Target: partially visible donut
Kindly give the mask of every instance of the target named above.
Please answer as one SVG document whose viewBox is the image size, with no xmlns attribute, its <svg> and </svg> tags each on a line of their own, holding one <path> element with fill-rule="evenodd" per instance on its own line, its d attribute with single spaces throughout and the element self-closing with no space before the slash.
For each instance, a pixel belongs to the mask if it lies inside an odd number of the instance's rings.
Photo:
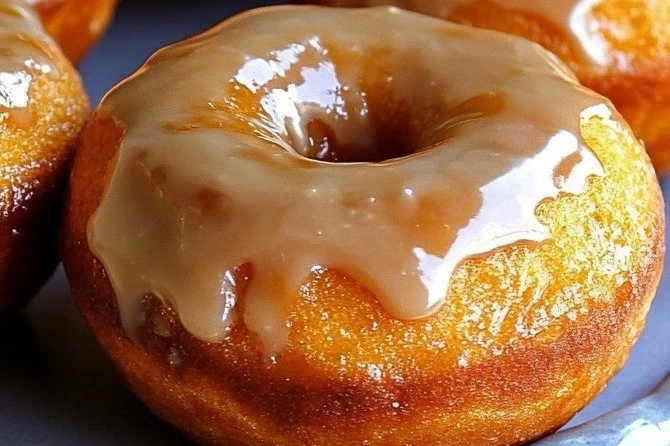
<svg viewBox="0 0 670 446">
<path fill-rule="evenodd" d="M 77 136 L 83 126 L 88 108 L 87 98 L 78 75 L 50 37 L 46 34 L 33 10 L 20 0 L 0 0 L 0 316 L 21 307 L 37 290 L 52 272 L 57 262 L 56 240 L 63 193 Z"/>
<path fill-rule="evenodd" d="M 117 0 L 27 0 L 38 12 L 48 33 L 57 41 L 65 55 L 73 62 L 79 61 L 99 38 L 105 30 L 113 15 Z"/>
<path fill-rule="evenodd" d="M 524 443 L 556 430 L 594 397 L 624 362 L 641 329 L 660 276 L 664 247 L 664 213 L 658 181 L 641 145 L 607 99 L 579 85 L 571 72 L 549 52 L 521 38 L 453 24 L 391 7 L 359 10 L 311 7 L 275 7 L 241 14 L 201 35 L 159 51 L 139 71 L 106 95 L 84 132 L 72 174 L 63 228 L 62 257 L 78 308 L 130 387 L 159 415 L 203 443 L 258 445 L 499 445 Z"/>
<path fill-rule="evenodd" d="M 658 174 L 662 175 L 670 169 L 670 2 L 653 0 L 387 0 L 317 0 L 312 3 L 336 6 L 360 6 L 393 5 L 468 25 L 500 31 L 521 36 L 537 42 L 556 54 L 573 69 L 583 84 L 611 99 L 632 128 L 637 137 L 643 140 Z"/>
</svg>

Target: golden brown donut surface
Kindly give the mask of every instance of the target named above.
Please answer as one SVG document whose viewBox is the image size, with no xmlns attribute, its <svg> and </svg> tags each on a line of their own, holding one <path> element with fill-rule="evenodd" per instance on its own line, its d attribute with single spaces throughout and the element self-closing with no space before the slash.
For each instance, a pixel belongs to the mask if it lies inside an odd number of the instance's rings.
<svg viewBox="0 0 670 446">
<path fill-rule="evenodd" d="M 89 125 L 75 165 L 64 226 L 63 257 L 78 306 L 128 382 L 153 410 L 203 442 L 244 444 L 508 444 L 525 442 L 558 428 L 594 396 L 621 365 L 640 330 L 659 277 L 663 250 L 663 215 L 659 188 L 642 148 L 607 100 L 581 87 L 553 56 L 523 40 L 455 25 L 394 9 L 352 10 L 283 7 L 244 14 L 200 36 L 159 52 L 134 76 L 108 94 Z"/>
<path fill-rule="evenodd" d="M 56 264 L 56 234 L 59 223 L 61 196 L 76 138 L 82 126 L 87 110 L 87 100 L 77 74 L 43 30 L 37 17 L 22 1 L 2 0 L 0 4 L 0 144 L 2 148 L 0 155 L 0 314 L 22 305 L 44 282 Z"/>
<path fill-rule="evenodd" d="M 117 0 L 27 0 L 36 10 L 40 16 L 47 31 L 58 43 L 66 56 L 73 62 L 79 61 L 99 38 L 105 30 L 113 15 Z"/>
<path fill-rule="evenodd" d="M 635 134 L 645 142 L 647 150 L 659 175 L 664 174 L 670 167 L 670 67 L 670 2 L 654 0 L 539 0 L 530 2 L 519 0 L 318 0 L 313 3 L 337 6 L 357 6 L 394 5 L 456 22 L 518 35 L 538 42 L 556 54 L 574 70 L 583 84 L 610 98 L 632 127 Z"/>
</svg>

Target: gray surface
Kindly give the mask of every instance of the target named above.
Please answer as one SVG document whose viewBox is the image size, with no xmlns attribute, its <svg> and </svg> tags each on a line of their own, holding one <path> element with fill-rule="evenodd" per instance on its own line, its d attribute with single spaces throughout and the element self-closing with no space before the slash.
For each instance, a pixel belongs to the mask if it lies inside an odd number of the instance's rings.
<svg viewBox="0 0 670 446">
<path fill-rule="evenodd" d="M 538 442 L 533 446 L 670 446 L 670 375 L 652 394 L 624 408 L 616 410 L 594 420 L 573 428 L 564 430 Z"/>
<path fill-rule="evenodd" d="M 24 316 L 0 331 L 0 444 L 50 445 L 55 444 L 124 445 L 146 444 L 169 445 L 186 443 L 181 435 L 152 416 L 123 386 L 107 360 L 97 347 L 74 309 L 63 275 L 60 270 L 26 310 Z M 97 102 L 107 89 L 138 67 L 154 49 L 206 28 L 232 13 L 264 2 L 126 0 L 122 3 L 117 19 L 105 39 L 80 67 L 93 101 Z M 615 377 L 605 391 L 572 421 L 571 426 L 588 420 L 640 398 L 652 390 L 670 370 L 670 298 L 670 282 L 666 273 L 652 308 L 646 329 L 624 370 Z M 664 189 L 666 197 L 670 197 L 670 181 Z"/>
</svg>

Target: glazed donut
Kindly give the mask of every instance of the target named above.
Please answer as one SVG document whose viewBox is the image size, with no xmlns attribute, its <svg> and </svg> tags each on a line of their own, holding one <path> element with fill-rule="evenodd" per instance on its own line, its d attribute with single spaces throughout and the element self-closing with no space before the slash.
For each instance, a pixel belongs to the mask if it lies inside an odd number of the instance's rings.
<svg viewBox="0 0 670 446">
<path fill-rule="evenodd" d="M 88 107 L 87 99 L 78 75 L 53 42 L 45 33 L 33 11 L 21 0 L 0 0 L 0 144 L 2 148 L 0 152 L 0 315 L 4 315 L 21 306 L 34 294 L 52 272 L 57 262 L 57 230 L 59 226 L 63 191 L 77 135 L 83 126 Z"/>
<path fill-rule="evenodd" d="M 201 35 L 159 51 L 138 72 L 108 93 L 85 129 L 70 182 L 61 251 L 77 306 L 129 385 L 153 411 L 199 441 L 209 444 L 288 445 L 520 444 L 556 430 L 597 394 L 624 362 L 641 329 L 661 272 L 664 244 L 663 206 L 658 183 L 644 150 L 608 100 L 577 84 L 573 74 L 542 47 L 512 36 L 466 27 L 394 8 L 350 9 L 286 6 L 246 12 Z"/>
<path fill-rule="evenodd" d="M 27 0 L 38 12 L 48 33 L 57 41 L 65 55 L 73 62 L 79 61 L 96 41 L 101 37 L 112 17 L 117 0 Z"/>
<path fill-rule="evenodd" d="M 644 143 L 658 174 L 663 176 L 670 168 L 670 63 L 670 2 L 650 0 L 537 0 L 530 2 L 522 0 L 317 0 L 313 3 L 337 6 L 359 6 L 394 5 L 460 23 L 510 33 L 534 40 L 556 54 L 575 71 L 580 81 L 588 87 L 610 98 L 636 134 Z"/>
</svg>

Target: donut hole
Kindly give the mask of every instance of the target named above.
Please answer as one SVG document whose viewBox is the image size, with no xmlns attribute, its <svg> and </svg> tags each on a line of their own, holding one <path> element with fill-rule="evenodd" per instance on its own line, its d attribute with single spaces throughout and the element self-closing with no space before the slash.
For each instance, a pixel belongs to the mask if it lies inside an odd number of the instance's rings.
<svg viewBox="0 0 670 446">
<path fill-rule="evenodd" d="M 413 98 L 408 95 L 404 80 L 396 74 L 378 76 L 372 74 L 359 80 L 352 88 L 344 81 L 335 87 L 325 82 L 309 86 L 313 91 L 316 86 L 323 88 L 320 103 L 308 102 L 298 102 L 291 104 L 297 111 L 298 120 L 286 126 L 286 141 L 298 155 L 314 160 L 335 163 L 380 163 L 412 155 L 429 148 L 429 136 L 438 125 L 436 118 L 447 114 L 447 106 L 437 97 L 429 100 L 420 95 Z"/>
<path fill-rule="evenodd" d="M 396 82 L 381 82 L 381 79 L 390 79 L 390 75 L 379 79 L 375 77 L 356 79 L 356 83 L 350 80 L 336 78 L 334 73 L 326 74 L 321 71 L 317 72 L 322 78 L 307 76 L 297 88 L 308 88 L 312 95 L 303 101 L 292 101 L 285 105 L 278 101 L 272 101 L 279 107 L 296 110 L 292 118 L 284 121 L 284 141 L 299 155 L 308 159 L 334 163 L 379 163 L 405 157 L 423 150 L 426 129 L 434 127 L 430 115 L 440 115 L 437 104 L 411 100 Z M 335 86 L 327 80 L 338 82 Z"/>
<path fill-rule="evenodd" d="M 381 126 L 372 130 L 372 134 L 363 136 L 358 141 L 350 142 L 340 140 L 335 129 L 326 122 L 318 118 L 313 118 L 305 125 L 308 143 L 306 150 L 297 152 L 308 158 L 321 161 L 336 163 L 349 163 L 360 162 L 377 163 L 411 155 L 417 151 L 416 145 L 407 129 L 401 125 L 394 127 Z"/>
<path fill-rule="evenodd" d="M 495 113 L 502 108 L 502 97 L 498 94 L 486 92 L 466 100 L 454 100 L 448 80 L 430 64 L 427 57 L 409 50 L 403 51 L 381 45 L 354 50 L 313 40 L 273 51 L 271 57 L 249 58 L 239 70 L 230 85 L 230 98 L 223 109 L 235 120 L 225 119 L 227 126 L 235 125 L 233 130 L 248 129 L 294 154 L 306 159 L 334 163 L 383 163 L 430 150 L 455 135 L 461 124 Z M 222 119 L 215 119 L 208 127 L 220 128 Z M 190 124 L 179 129 L 194 127 Z"/>
<path fill-rule="evenodd" d="M 336 163 L 379 163 L 388 162 L 430 150 L 454 137 L 465 123 L 498 113 L 504 106 L 504 97 L 499 93 L 485 92 L 462 101 L 454 101 L 450 96 L 450 89 L 441 82 L 431 80 L 435 75 L 417 62 L 413 74 L 387 63 L 361 69 L 358 78 L 352 80 L 343 76 L 338 77 L 336 72 L 325 74 L 321 71 L 323 78 L 319 80 L 317 76 L 305 76 L 299 87 L 308 88 L 312 96 L 304 101 L 295 101 L 288 105 L 275 102 L 278 106 L 295 107 L 297 119 L 285 121 L 285 141 L 300 156 L 318 161 Z M 417 79 L 424 79 L 425 83 L 417 83 Z"/>
<path fill-rule="evenodd" d="M 460 103 L 451 104 L 435 99 L 430 100 L 423 98 L 412 100 L 400 96 L 397 91 L 385 91 L 384 89 L 360 93 L 367 98 L 365 111 L 347 114 L 344 120 L 333 119 L 331 114 L 323 112 L 323 117 L 310 117 L 304 125 L 304 135 L 301 139 L 293 138 L 289 142 L 298 154 L 313 160 L 336 163 L 353 163 L 357 162 L 380 163 L 408 156 L 432 149 L 455 136 L 462 125 L 477 119 L 496 114 L 504 107 L 504 97 L 499 93 L 485 92 Z"/>
</svg>

